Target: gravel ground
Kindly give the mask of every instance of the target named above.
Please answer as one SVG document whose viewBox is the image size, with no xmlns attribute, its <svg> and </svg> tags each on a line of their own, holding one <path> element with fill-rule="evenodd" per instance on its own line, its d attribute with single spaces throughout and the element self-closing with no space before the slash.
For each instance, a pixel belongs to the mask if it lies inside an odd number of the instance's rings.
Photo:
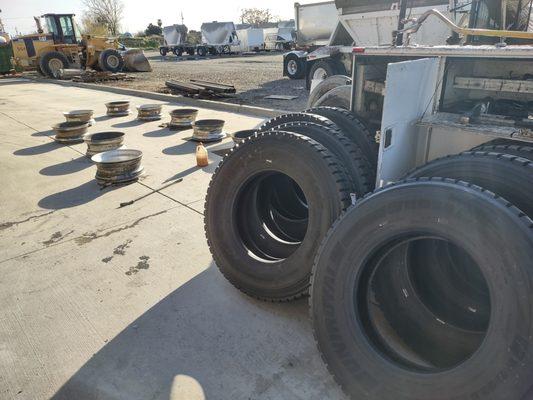
<svg viewBox="0 0 533 400">
<path fill-rule="evenodd" d="M 235 103 L 291 111 L 300 111 L 305 109 L 308 96 L 304 80 L 291 80 L 283 76 L 282 65 L 283 56 L 279 54 L 272 54 L 245 56 L 230 56 L 208 59 L 179 61 L 173 56 L 168 56 L 164 59 L 156 52 L 145 52 L 153 67 L 153 73 L 134 73 L 135 81 L 105 82 L 106 85 L 125 87 L 142 90 L 158 92 L 167 92 L 165 81 L 171 79 L 185 81 L 196 79 L 234 85 L 237 90 L 235 98 L 220 100 Z M 284 95 L 299 96 L 293 100 L 276 100 L 264 99 L 270 95 Z"/>
</svg>

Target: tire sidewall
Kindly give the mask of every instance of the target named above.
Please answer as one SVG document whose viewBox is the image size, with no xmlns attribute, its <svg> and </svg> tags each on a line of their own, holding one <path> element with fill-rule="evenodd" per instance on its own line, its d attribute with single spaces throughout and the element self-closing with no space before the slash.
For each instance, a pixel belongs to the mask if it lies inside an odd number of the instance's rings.
<svg viewBox="0 0 533 400">
<path fill-rule="evenodd" d="M 309 146 L 303 146 L 294 140 L 287 142 L 278 136 L 262 137 L 262 145 L 245 145 L 225 160 L 214 177 L 208 195 L 206 206 L 206 224 L 209 228 L 207 233 L 214 259 L 228 279 L 240 287 L 245 287 L 262 297 L 268 297 L 269 293 L 284 297 L 295 295 L 308 286 L 312 263 L 320 242 L 335 219 L 340 215 L 342 208 L 340 195 L 332 196 L 332 193 L 338 193 L 338 189 L 325 161 Z M 284 261 L 273 263 L 262 263 L 250 256 L 240 237 L 240 233 L 235 223 L 236 214 L 235 205 L 237 194 L 251 178 L 262 172 L 275 171 L 283 173 L 292 178 L 303 189 L 309 208 L 309 216 L 307 234 L 298 249 Z M 237 266 L 247 265 L 246 271 Z M 291 163 L 286 163 L 287 159 L 292 159 Z"/>
<path fill-rule="evenodd" d="M 451 184 L 441 184 L 421 191 L 397 190 L 394 194 L 369 197 L 352 210 L 335 226 L 335 241 L 330 234 L 316 262 L 312 292 L 312 315 L 319 346 L 340 383 L 353 397 L 367 395 L 369 399 L 428 399 L 515 398 L 512 393 L 523 395 L 528 384 L 524 378 L 524 371 L 530 372 L 533 365 L 533 358 L 528 339 L 532 333 L 531 318 L 531 272 L 518 268 L 505 268 L 519 260 L 527 267 L 532 259 L 531 243 L 524 239 L 526 227 L 521 227 L 517 235 L 516 224 L 510 227 L 508 209 L 500 204 L 485 202 L 488 208 L 478 207 L 473 209 L 466 203 L 487 200 L 463 188 L 451 194 L 442 188 Z M 363 261 L 376 247 L 402 233 L 407 229 L 425 231 L 444 237 L 462 238 L 462 248 L 477 255 L 476 260 L 483 265 L 483 272 L 487 278 L 493 304 L 490 327 L 484 342 L 478 351 L 462 365 L 450 371 L 432 374 L 410 372 L 382 358 L 371 345 L 355 316 L 352 302 L 346 299 L 353 298 L 353 287 L 360 277 Z M 501 378 L 509 380 L 521 372 L 521 381 L 499 386 Z M 514 243 L 511 249 L 500 248 L 501 242 Z M 438 214 L 446 218 L 435 218 Z"/>
</svg>

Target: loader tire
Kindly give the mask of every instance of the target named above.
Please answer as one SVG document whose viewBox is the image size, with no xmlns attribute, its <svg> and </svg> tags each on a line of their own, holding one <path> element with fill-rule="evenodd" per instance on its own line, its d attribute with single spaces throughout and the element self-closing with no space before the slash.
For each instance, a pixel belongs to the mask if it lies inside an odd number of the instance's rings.
<svg viewBox="0 0 533 400">
<path fill-rule="evenodd" d="M 219 269 L 232 284 L 248 295 L 259 299 L 271 301 L 288 301 L 304 295 L 308 292 L 309 282 L 312 264 L 320 243 L 334 221 L 350 204 L 349 181 L 339 161 L 324 147 L 312 139 L 294 133 L 269 131 L 256 134 L 234 148 L 223 160 L 213 175 L 206 198 L 205 215 L 206 236 L 210 250 Z M 262 242 L 255 240 L 257 224 L 254 220 L 255 215 L 262 215 L 260 223 L 269 224 L 261 208 L 272 203 L 269 193 L 274 188 L 278 179 L 290 179 L 304 194 L 307 207 L 307 224 L 304 234 L 296 239 L 292 253 L 282 257 L 269 253 L 269 249 Z"/>
<path fill-rule="evenodd" d="M 351 78 L 347 76 L 343 75 L 334 75 L 327 78 L 316 86 L 314 90 L 310 94 L 307 105 L 308 109 L 316 106 L 315 105 L 321 97 L 331 90 L 337 87 L 347 85 L 351 85 Z"/>
<path fill-rule="evenodd" d="M 39 66 L 43 74 L 51 78 L 56 78 L 56 75 L 59 70 L 68 68 L 69 62 L 66 56 L 62 53 L 55 51 L 50 51 L 42 56 L 39 61 Z"/>
<path fill-rule="evenodd" d="M 483 323 L 491 309 L 487 306 L 488 288 L 483 285 L 481 276 L 471 267 L 474 261 L 458 248 L 449 248 L 443 241 L 429 241 L 422 246 L 414 244 L 411 250 L 412 256 L 411 263 L 416 266 L 425 266 L 416 274 L 411 275 L 420 296 L 426 305 L 440 320 L 468 330 L 477 330 Z M 483 152 L 468 152 L 435 160 L 409 173 L 408 178 L 441 177 L 461 180 L 484 188 L 504 198 L 533 219 L 533 163 L 529 160 L 506 154 Z"/>
<path fill-rule="evenodd" d="M 117 50 L 113 49 L 105 49 L 100 55 L 98 59 L 98 64 L 101 70 L 114 73 L 122 71 L 124 67 L 124 60 L 121 54 Z"/>
<path fill-rule="evenodd" d="M 350 140 L 359 146 L 367 158 L 376 170 L 379 148 L 379 146 L 375 139 L 375 137 L 362 120 L 354 113 L 345 109 L 334 107 L 328 107 L 322 106 L 306 110 L 305 113 L 309 113 L 323 116 L 334 122 Z"/>
<path fill-rule="evenodd" d="M 421 179 L 402 182 L 379 190 L 361 201 L 336 222 L 323 243 L 314 266 L 310 301 L 312 322 L 319 349 L 330 370 L 348 395 L 354 399 L 383 400 L 417 400 L 421 399 L 458 400 L 482 399 L 487 400 L 522 400 L 532 387 L 533 361 L 533 343 L 530 338 L 533 330 L 533 297 L 531 293 L 533 285 L 533 221 L 505 199 L 469 183 L 441 178 Z M 382 302 L 395 301 L 386 297 L 377 297 L 373 289 L 377 272 L 384 257 L 396 248 L 410 241 L 425 239 L 429 236 L 440 238 L 462 248 L 476 260 L 483 277 L 491 291 L 491 310 L 487 331 L 475 352 L 452 366 L 434 364 L 422 358 L 417 346 L 406 346 L 401 332 L 393 330 L 380 313 Z"/>
</svg>

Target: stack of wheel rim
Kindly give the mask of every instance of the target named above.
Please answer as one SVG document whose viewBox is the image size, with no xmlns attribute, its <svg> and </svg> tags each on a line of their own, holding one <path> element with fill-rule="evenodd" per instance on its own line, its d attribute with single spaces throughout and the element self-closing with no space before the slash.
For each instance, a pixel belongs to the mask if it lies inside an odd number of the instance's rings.
<svg viewBox="0 0 533 400">
<path fill-rule="evenodd" d="M 351 398 L 381 400 L 459 399 L 526 400 L 533 394 L 533 190 L 533 147 L 500 141 L 483 145 L 471 151 L 435 160 L 412 171 L 404 180 L 372 192 L 377 161 L 377 145 L 365 124 L 350 112 L 330 107 L 321 107 L 272 119 L 237 145 L 220 163 L 207 192 L 205 215 L 206 236 L 216 264 L 230 282 L 249 296 L 270 301 L 288 301 L 309 293 L 314 332 L 320 352 L 338 383 Z"/>
</svg>

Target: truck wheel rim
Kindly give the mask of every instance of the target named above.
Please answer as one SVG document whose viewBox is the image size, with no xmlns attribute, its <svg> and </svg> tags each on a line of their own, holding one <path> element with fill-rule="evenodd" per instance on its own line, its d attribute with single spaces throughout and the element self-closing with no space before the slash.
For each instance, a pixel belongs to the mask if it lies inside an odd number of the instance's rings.
<svg viewBox="0 0 533 400">
<path fill-rule="evenodd" d="M 298 71 L 298 65 L 296 61 L 294 60 L 290 60 L 288 63 L 288 70 L 291 75 L 296 75 L 296 74 Z"/>
<path fill-rule="evenodd" d="M 118 67 L 120 63 L 118 57 L 114 55 L 110 55 L 107 60 L 108 65 L 112 68 L 116 68 Z"/>
<path fill-rule="evenodd" d="M 61 60 L 57 59 L 51 59 L 48 64 L 51 71 L 55 73 L 56 72 L 63 68 L 64 68 L 63 63 Z"/>
<path fill-rule="evenodd" d="M 313 80 L 317 79 L 324 80 L 328 77 L 328 75 L 327 71 L 323 68 L 317 68 L 314 73 L 313 76 Z"/>
</svg>

